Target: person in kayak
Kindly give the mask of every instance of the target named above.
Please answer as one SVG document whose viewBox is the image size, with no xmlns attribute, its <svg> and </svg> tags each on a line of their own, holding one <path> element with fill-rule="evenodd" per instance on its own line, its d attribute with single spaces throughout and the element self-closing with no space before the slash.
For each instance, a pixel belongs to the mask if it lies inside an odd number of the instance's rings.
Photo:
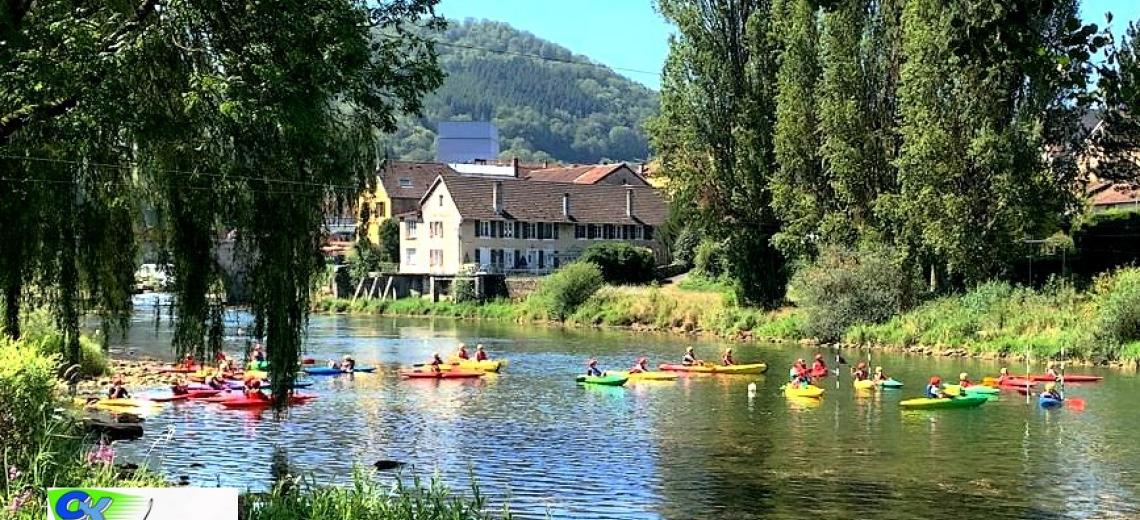
<svg viewBox="0 0 1140 520">
<path fill-rule="evenodd" d="M 463 360 L 469 360 L 469 355 L 467 351 L 465 343 L 460 343 L 458 347 L 457 354 L 458 359 Z"/>
<path fill-rule="evenodd" d="M 188 370 L 193 369 L 196 365 L 196 360 L 192 354 L 187 354 L 183 360 L 182 364 L 184 369 Z"/>
<path fill-rule="evenodd" d="M 476 361 L 485 361 L 489 359 L 489 358 L 482 344 L 477 344 L 476 349 L 476 358 L 475 356 Z"/>
<path fill-rule="evenodd" d="M 224 372 L 218 371 L 206 380 L 206 384 L 213 390 L 224 390 L 229 389 L 224 378 Z"/>
<path fill-rule="evenodd" d="M 826 376 L 828 373 L 828 369 L 822 354 L 817 353 L 814 359 L 811 370 L 811 375 L 818 377 Z"/>
<path fill-rule="evenodd" d="M 965 372 L 959 373 L 959 386 L 962 388 L 966 388 L 970 387 L 974 385 L 969 378 L 969 374 Z"/>
<path fill-rule="evenodd" d="M 1063 400 L 1063 396 L 1061 392 L 1057 389 L 1057 385 L 1053 382 L 1045 383 L 1044 390 L 1040 396 L 1042 398 L 1057 400 L 1059 401 Z"/>
<path fill-rule="evenodd" d="M 178 396 L 184 395 L 189 393 L 189 387 L 182 378 L 176 378 L 171 386 L 171 390 L 173 395 Z"/>
<path fill-rule="evenodd" d="M 687 347 L 686 351 L 682 359 L 682 365 L 693 365 L 700 364 L 700 360 L 697 359 L 694 351 L 694 347 L 690 346 L 691 347 Z"/>
<path fill-rule="evenodd" d="M 441 373 L 442 371 L 441 365 L 444 363 L 438 352 L 435 352 L 432 359 L 430 363 L 431 370 L 436 373 Z"/>
<path fill-rule="evenodd" d="M 932 376 L 926 388 L 924 393 L 925 397 L 933 399 L 940 399 L 948 397 L 941 388 L 941 379 L 937 376 Z"/>
<path fill-rule="evenodd" d="M 866 362 L 859 362 L 856 367 L 852 371 L 852 377 L 857 381 L 863 381 L 868 380 L 870 375 L 868 371 Z"/>
<path fill-rule="evenodd" d="M 247 377 L 244 381 L 245 388 L 243 392 L 246 398 L 253 399 L 260 399 L 264 400 L 269 398 L 262 392 L 262 382 L 259 378 L 253 377 Z"/>
<path fill-rule="evenodd" d="M 795 361 L 790 371 L 790 377 L 794 380 L 804 375 L 809 375 L 809 370 L 806 363 L 804 359 L 800 358 Z"/>
<path fill-rule="evenodd" d="M 597 376 L 599 377 L 603 375 L 603 373 L 598 367 L 598 360 L 592 357 L 587 360 L 587 367 L 586 376 Z"/>
<path fill-rule="evenodd" d="M 881 366 L 876 366 L 874 372 L 873 378 L 872 379 L 876 382 L 880 382 L 887 381 L 891 378 L 885 374 Z"/>
<path fill-rule="evenodd" d="M 1054 381 L 1060 381 L 1063 377 L 1058 370 L 1055 362 L 1049 361 L 1047 365 L 1046 375 L 1050 376 Z"/>
<path fill-rule="evenodd" d="M 735 365 L 733 357 L 733 350 L 731 347 L 727 347 L 722 356 L 722 365 L 726 366 L 730 366 Z"/>
<path fill-rule="evenodd" d="M 648 359 L 644 356 L 640 356 L 636 361 L 635 365 L 629 369 L 629 373 L 638 373 L 649 372 L 648 363 Z"/>
<path fill-rule="evenodd" d="M 1011 378 L 1008 368 L 1004 367 L 999 370 L 999 376 L 997 379 L 997 383 L 999 387 L 1004 384 Z"/>
<path fill-rule="evenodd" d="M 349 355 L 345 355 L 340 366 L 341 371 L 346 372 L 354 372 L 356 366 L 356 362 L 354 358 Z"/>
<path fill-rule="evenodd" d="M 263 346 L 258 342 L 254 342 L 253 361 L 256 363 L 264 363 L 266 359 L 266 355 Z"/>
<path fill-rule="evenodd" d="M 107 399 L 125 399 L 130 398 L 130 394 L 124 385 L 121 376 L 115 376 L 109 389 L 108 390 Z"/>
</svg>

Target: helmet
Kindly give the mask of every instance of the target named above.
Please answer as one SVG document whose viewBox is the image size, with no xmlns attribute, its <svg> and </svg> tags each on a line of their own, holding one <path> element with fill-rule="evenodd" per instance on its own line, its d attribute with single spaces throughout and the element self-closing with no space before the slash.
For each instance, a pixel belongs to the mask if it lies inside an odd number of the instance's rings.
<svg viewBox="0 0 1140 520">
<path fill-rule="evenodd" d="M 862 361 L 857 364 L 857 368 L 862 369 L 866 368 L 867 366 L 866 362 L 862 362 Z"/>
<path fill-rule="evenodd" d="M 686 348 L 687 352 L 690 352 L 694 350 L 694 347 L 690 346 Z"/>
<path fill-rule="evenodd" d="M 964 372 L 963 372 L 959 374 L 959 378 L 960 380 L 964 380 L 968 379 L 968 373 Z"/>
<path fill-rule="evenodd" d="M 796 363 L 802 364 L 806 362 L 805 361 L 803 358 L 798 358 L 796 361 Z"/>
<path fill-rule="evenodd" d="M 930 384 L 935 385 L 941 384 L 941 380 L 939 376 L 932 376 L 930 380 Z"/>
<path fill-rule="evenodd" d="M 458 346 L 459 349 L 463 349 L 466 348 L 466 344 L 461 342 Z"/>
<path fill-rule="evenodd" d="M 1049 361 L 1047 364 L 1047 368 L 1054 368 L 1056 365 L 1057 364 L 1053 361 Z"/>
<path fill-rule="evenodd" d="M 882 372 L 883 370 L 884 369 L 880 366 L 876 366 L 875 368 L 875 372 Z"/>
<path fill-rule="evenodd" d="M 637 359 L 638 364 L 646 363 L 648 360 L 648 358 L 644 356 L 642 356 Z"/>
<path fill-rule="evenodd" d="M 726 352 L 731 352 L 733 351 L 732 347 L 728 347 L 727 349 L 726 347 Z"/>
<path fill-rule="evenodd" d="M 1004 367 L 1000 369 L 1000 374 L 1004 375 L 1008 375 L 1008 368 Z"/>
<path fill-rule="evenodd" d="M 478 349 L 476 350 L 483 350 L 484 348 L 482 344 L 478 344 L 476 348 Z"/>
<path fill-rule="evenodd" d="M 1054 382 L 1050 382 L 1044 385 L 1044 389 L 1047 391 L 1052 391 L 1056 388 L 1056 384 Z"/>
<path fill-rule="evenodd" d="M 816 353 L 814 359 L 817 360 L 821 360 L 823 359 L 823 355 L 818 353 Z"/>
<path fill-rule="evenodd" d="M 587 360 L 587 365 L 593 365 L 598 363 L 597 359 L 592 357 Z"/>
</svg>

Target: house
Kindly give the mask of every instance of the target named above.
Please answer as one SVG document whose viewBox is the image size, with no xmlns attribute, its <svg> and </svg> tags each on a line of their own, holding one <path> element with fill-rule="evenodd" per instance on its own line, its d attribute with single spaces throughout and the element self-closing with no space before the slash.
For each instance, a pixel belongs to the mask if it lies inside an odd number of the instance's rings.
<svg viewBox="0 0 1140 520">
<path fill-rule="evenodd" d="M 1140 211 L 1140 187 L 1134 184 L 1101 182 L 1093 186 L 1089 191 L 1090 196 L 1089 203 L 1092 211 L 1097 212 L 1111 210 L 1125 210 Z"/>
<path fill-rule="evenodd" d="M 664 251 L 656 236 L 656 229 L 665 223 L 668 211 L 667 205 L 658 191 L 648 186 L 543 182 L 522 179 L 440 175 L 421 197 L 418 210 L 401 216 L 400 273 L 452 275 L 464 272 L 547 273 L 580 255 L 585 248 L 600 241 L 622 241 L 651 248 L 663 260 Z"/>
<path fill-rule="evenodd" d="M 640 171 L 641 167 L 636 172 L 628 165 L 624 163 L 559 167 L 536 169 L 525 175 L 525 179 L 536 181 L 582 184 L 599 184 L 645 186 L 650 186 Z"/>
<path fill-rule="evenodd" d="M 379 230 L 384 221 L 393 216 L 416 210 L 424 193 L 439 176 L 458 175 L 447 164 L 423 162 L 389 161 L 378 171 L 374 190 L 361 196 L 359 225 L 363 227 L 364 234 L 372 244 L 380 244 Z"/>
</svg>

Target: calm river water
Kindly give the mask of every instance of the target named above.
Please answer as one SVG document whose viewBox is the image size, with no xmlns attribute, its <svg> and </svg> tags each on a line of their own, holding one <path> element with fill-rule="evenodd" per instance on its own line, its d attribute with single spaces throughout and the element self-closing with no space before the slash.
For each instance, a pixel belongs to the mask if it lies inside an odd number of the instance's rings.
<svg viewBox="0 0 1140 520">
<path fill-rule="evenodd" d="M 1103 383 L 1070 387 L 1070 393 L 1088 401 L 1084 410 L 1042 410 L 1013 393 L 973 410 L 901 413 L 896 402 L 920 393 L 923 380 L 936 373 L 949 378 L 964 370 L 977 377 L 998 372 L 995 362 L 875 354 L 874 362 L 908 385 L 902 390 L 857 398 L 847 377 L 838 390 L 830 380 L 826 396 L 816 405 L 788 401 L 778 391 L 791 361 L 814 352 L 797 345 L 737 344 L 738 362 L 766 361 L 772 368 L 767 375 L 683 377 L 675 382 L 631 385 L 625 388 L 581 388 L 572 381 L 588 355 L 598 356 L 604 369 L 625 367 L 643 353 L 655 364 L 678 359 L 688 342 L 674 337 L 451 321 L 314 315 L 309 331 L 308 354 L 322 360 L 352 354 L 363 364 L 380 366 L 379 373 L 319 379 L 311 391 L 321 397 L 278 420 L 272 413 L 231 412 L 215 405 L 183 404 L 169 406 L 146 421 L 147 438 L 118 446 L 119 457 L 148 462 L 171 475 L 189 475 L 196 484 L 262 489 L 269 485 L 273 451 L 282 449 L 295 469 L 328 480 L 347 480 L 354 465 L 389 459 L 410 463 L 404 475 L 439 476 L 454 489 L 466 490 L 473 478 L 495 503 L 508 502 L 513 513 L 525 518 L 832 518 L 1140 518 L 1140 417 L 1133 399 L 1140 395 L 1140 381 L 1134 376 L 1105 370 Z M 510 366 L 500 375 L 474 381 L 402 381 L 395 375 L 399 366 L 424 361 L 433 351 L 448 352 L 460 342 L 485 344 L 494 357 L 510 358 Z M 147 326 L 145 314 L 120 348 L 168 356 L 169 330 Z M 714 360 L 725 343 L 694 342 L 700 355 Z M 759 387 L 753 398 L 746 391 L 751 381 Z M 852 363 L 859 353 L 844 352 Z"/>
</svg>

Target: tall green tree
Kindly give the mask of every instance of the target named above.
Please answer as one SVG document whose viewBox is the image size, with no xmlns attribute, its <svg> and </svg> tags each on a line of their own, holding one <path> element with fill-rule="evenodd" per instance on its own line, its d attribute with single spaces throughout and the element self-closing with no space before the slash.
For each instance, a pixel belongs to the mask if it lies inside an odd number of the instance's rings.
<svg viewBox="0 0 1140 520">
<path fill-rule="evenodd" d="M 786 278 L 784 257 L 771 244 L 772 237 L 780 228 L 772 210 L 769 183 L 774 172 L 773 129 L 775 122 L 775 77 L 777 68 L 770 16 L 771 3 L 763 0 L 658 0 L 657 8 L 676 27 L 663 73 L 661 114 L 648 124 L 652 144 L 670 178 L 671 194 L 711 239 L 728 241 L 730 271 L 740 285 L 739 296 L 746 302 L 769 306 L 782 300 Z"/>
</svg>

